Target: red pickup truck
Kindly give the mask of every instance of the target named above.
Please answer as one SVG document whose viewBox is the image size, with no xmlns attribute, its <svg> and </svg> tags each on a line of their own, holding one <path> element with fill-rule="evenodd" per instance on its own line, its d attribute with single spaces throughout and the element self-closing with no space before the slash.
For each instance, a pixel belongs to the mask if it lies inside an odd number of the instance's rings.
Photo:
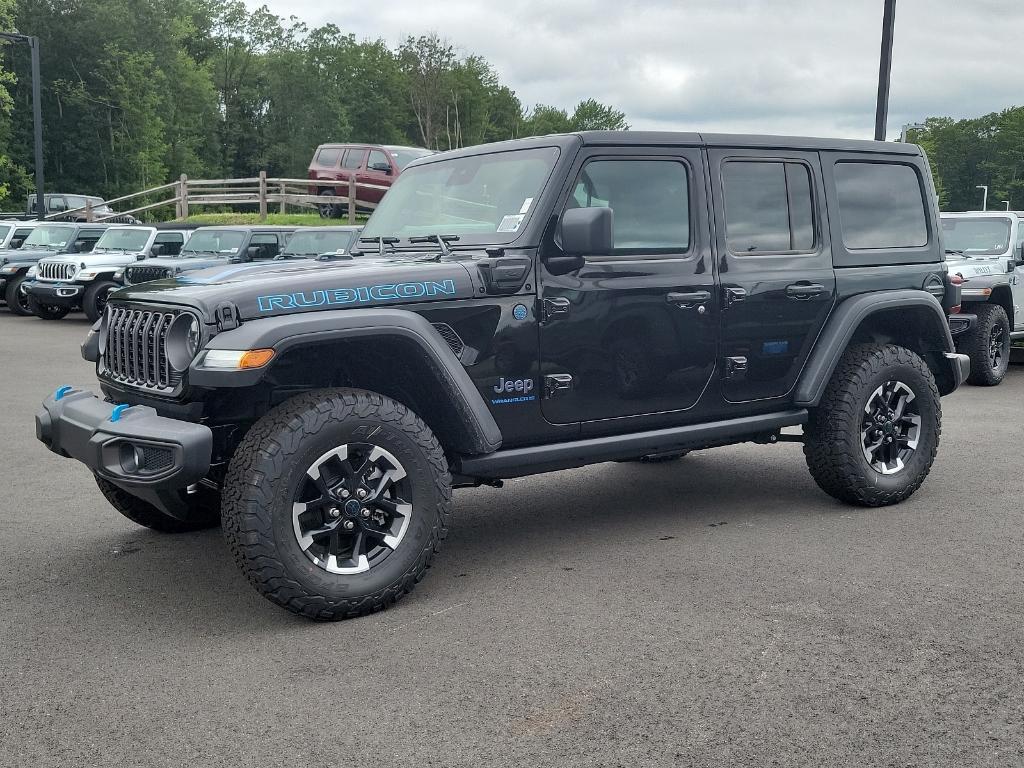
<svg viewBox="0 0 1024 768">
<path fill-rule="evenodd" d="M 356 185 L 356 200 L 358 208 L 367 209 L 381 200 L 387 190 L 379 187 L 389 187 L 409 162 L 434 152 L 428 149 L 413 147 L 364 144 L 322 144 L 316 149 L 308 169 L 308 178 L 316 180 L 335 180 L 339 182 L 338 187 L 310 186 L 309 194 L 333 196 L 347 196 L 349 179 L 354 176 Z M 341 215 L 342 206 L 326 201 L 318 207 L 322 217 L 329 218 Z"/>
</svg>

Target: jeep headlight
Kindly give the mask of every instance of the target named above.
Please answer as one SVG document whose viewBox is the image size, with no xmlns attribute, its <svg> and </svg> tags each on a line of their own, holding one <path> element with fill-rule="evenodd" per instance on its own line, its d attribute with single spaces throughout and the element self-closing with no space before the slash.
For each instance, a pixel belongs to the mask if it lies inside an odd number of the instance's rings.
<svg viewBox="0 0 1024 768">
<path fill-rule="evenodd" d="M 190 313 L 185 312 L 177 316 L 171 323 L 166 335 L 166 349 L 169 363 L 175 371 L 182 372 L 186 370 L 199 351 L 201 344 L 201 329 L 198 319 Z"/>
<path fill-rule="evenodd" d="M 33 279 L 37 277 L 39 270 L 37 265 L 32 265 L 28 270 L 26 274 L 28 279 Z"/>
<path fill-rule="evenodd" d="M 113 279 L 117 281 L 121 281 L 124 277 L 125 270 L 126 269 L 122 268 L 115 271 L 113 275 Z"/>
</svg>

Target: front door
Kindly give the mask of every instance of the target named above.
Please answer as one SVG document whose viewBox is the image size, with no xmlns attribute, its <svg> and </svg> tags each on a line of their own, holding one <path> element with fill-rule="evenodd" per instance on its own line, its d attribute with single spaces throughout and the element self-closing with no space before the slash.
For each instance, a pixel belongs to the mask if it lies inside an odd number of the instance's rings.
<svg viewBox="0 0 1024 768">
<path fill-rule="evenodd" d="M 722 296 L 722 391 L 726 401 L 740 402 L 783 397 L 793 389 L 807 357 L 835 302 L 835 282 L 822 182 L 817 152 L 803 152 L 717 149 L 709 151 Z"/>
<path fill-rule="evenodd" d="M 542 321 L 540 333 L 542 410 L 549 422 L 563 424 L 684 410 L 694 407 L 711 379 L 715 365 L 718 324 L 718 304 L 711 256 L 702 152 L 698 149 L 596 149 L 580 154 L 559 209 L 601 206 L 613 209 L 614 253 L 589 256 L 579 271 L 556 277 L 542 270 L 540 290 Z"/>
</svg>

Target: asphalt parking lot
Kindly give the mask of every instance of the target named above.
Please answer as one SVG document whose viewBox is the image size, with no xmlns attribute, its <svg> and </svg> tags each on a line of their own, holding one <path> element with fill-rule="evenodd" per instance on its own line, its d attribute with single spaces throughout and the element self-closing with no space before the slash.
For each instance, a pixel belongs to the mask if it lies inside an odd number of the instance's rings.
<svg viewBox="0 0 1024 768">
<path fill-rule="evenodd" d="M 165 537 L 134 526 L 106 505 L 84 467 L 51 454 L 34 438 L 33 413 L 44 394 L 65 383 L 94 384 L 93 371 L 77 354 L 88 324 L 74 316 L 55 324 L 0 312 L 0 385 L 5 418 L 0 426 L 3 490 L 0 496 L 0 764 L 13 766 L 544 765 L 571 766 L 728 765 L 1020 766 L 1024 758 L 1024 524 L 1021 438 L 1024 367 L 1016 367 L 998 389 L 966 388 L 944 402 L 944 429 L 938 461 L 923 489 L 902 506 L 874 511 L 843 507 L 816 489 L 797 445 L 734 447 L 701 452 L 666 466 L 607 464 L 456 493 L 456 523 L 443 551 L 418 589 L 390 610 L 364 619 L 324 625 L 294 617 L 256 595 L 232 563 L 219 531 Z"/>
</svg>

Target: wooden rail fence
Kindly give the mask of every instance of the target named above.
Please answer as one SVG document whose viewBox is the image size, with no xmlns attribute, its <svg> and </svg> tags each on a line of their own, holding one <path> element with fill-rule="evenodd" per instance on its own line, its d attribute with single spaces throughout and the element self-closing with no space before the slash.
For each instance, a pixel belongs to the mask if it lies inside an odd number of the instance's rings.
<svg viewBox="0 0 1024 768">
<path fill-rule="evenodd" d="M 261 222 L 266 219 L 270 206 L 277 206 L 280 213 L 285 213 L 288 206 L 315 208 L 325 205 L 332 205 L 346 212 L 348 223 L 355 224 L 357 207 L 373 210 L 377 204 L 366 200 L 357 200 L 357 189 L 378 190 L 386 194 L 387 186 L 358 182 L 352 177 L 348 181 L 278 178 L 268 178 L 264 171 L 258 177 L 235 179 L 190 179 L 183 173 L 177 181 L 105 201 L 109 205 L 132 201 L 133 208 L 111 214 L 97 215 L 89 203 L 82 207 L 47 215 L 46 219 L 65 219 L 76 214 L 83 214 L 86 221 L 104 221 L 127 215 L 132 215 L 156 208 L 174 205 L 177 219 L 188 218 L 193 207 L 206 206 L 256 206 Z M 338 195 L 339 188 L 345 189 L 346 194 Z M 317 188 L 318 194 L 312 194 L 310 188 Z M 160 199 L 152 202 L 151 197 L 158 195 Z"/>
</svg>

